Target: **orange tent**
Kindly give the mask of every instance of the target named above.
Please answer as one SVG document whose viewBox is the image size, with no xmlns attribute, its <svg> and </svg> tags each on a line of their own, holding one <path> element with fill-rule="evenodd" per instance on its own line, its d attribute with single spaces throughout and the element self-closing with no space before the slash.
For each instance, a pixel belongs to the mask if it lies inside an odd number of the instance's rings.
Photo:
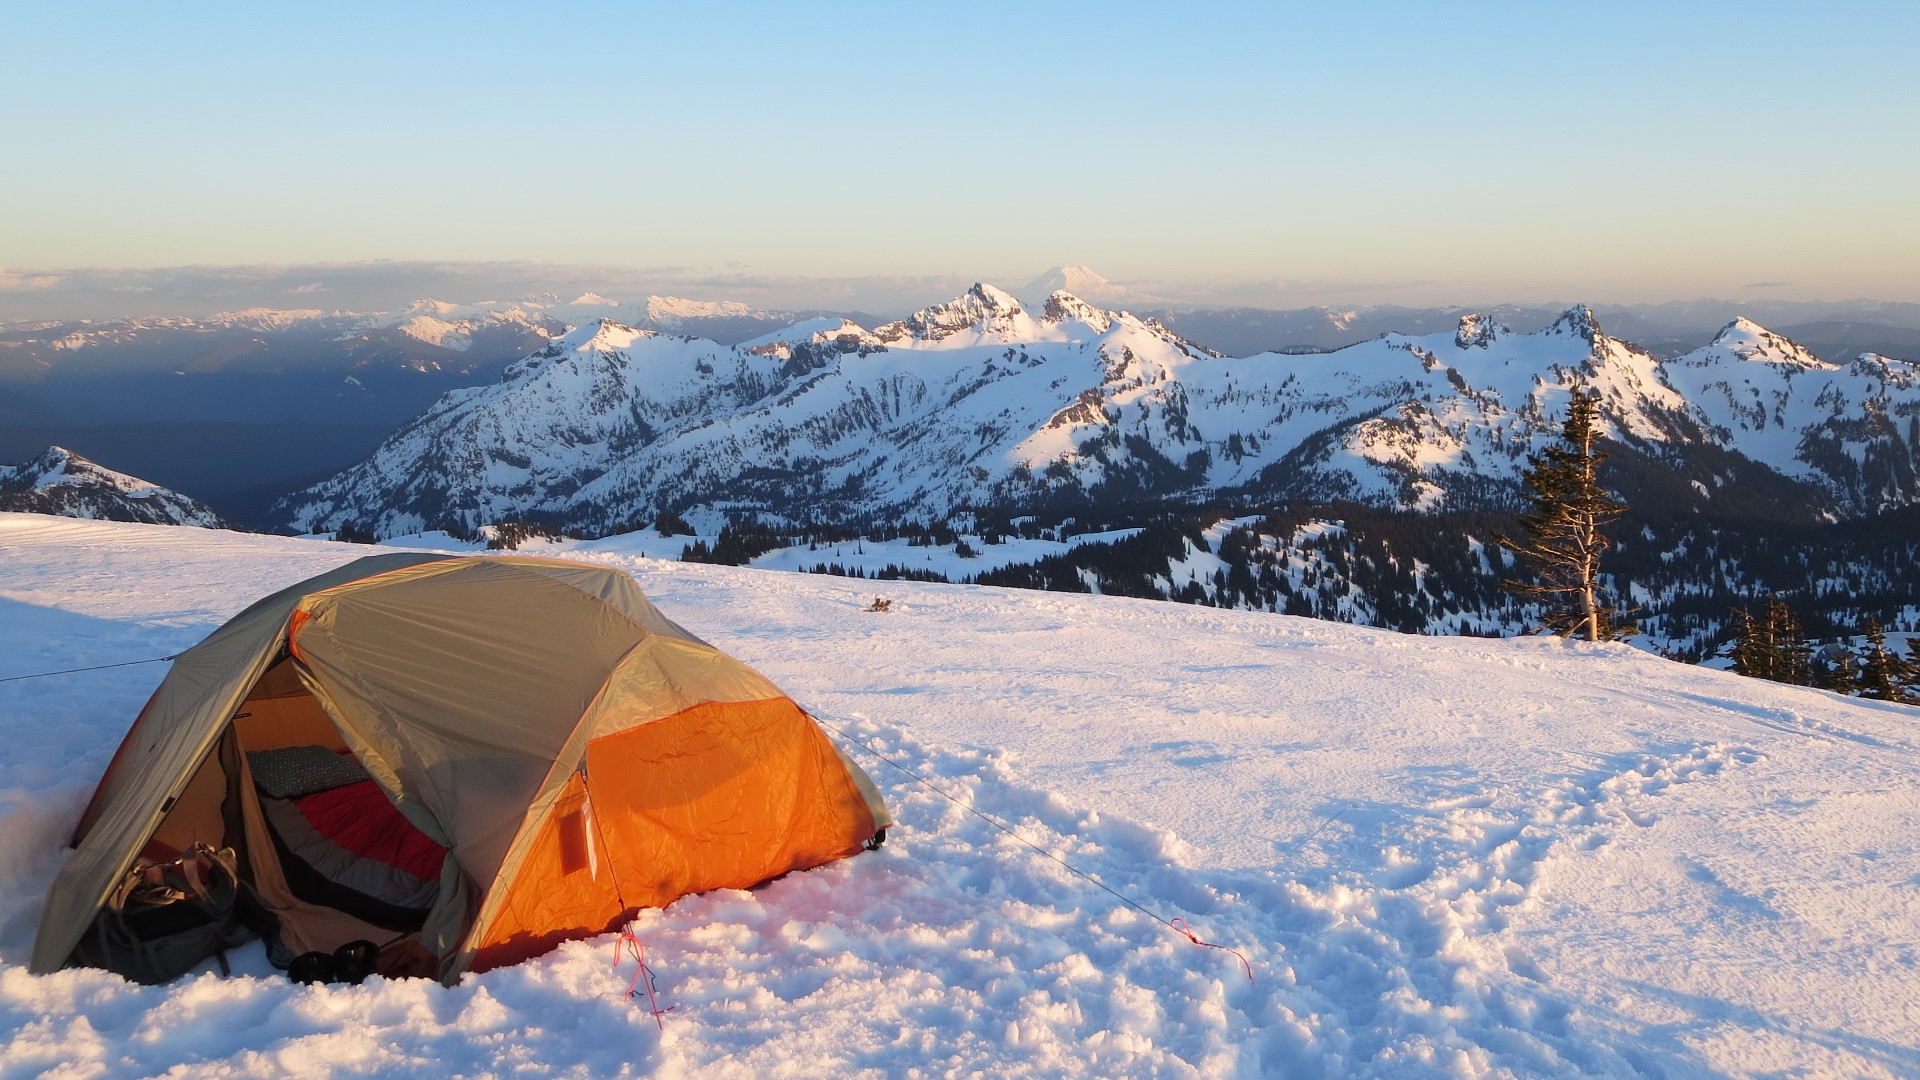
<svg viewBox="0 0 1920 1080">
<path fill-rule="evenodd" d="M 508 964 L 619 926 L 638 910 L 706 889 L 745 887 L 853 854 L 891 822 L 873 784 L 777 686 L 660 615 L 628 574 L 601 566 L 551 559 L 391 554 L 367 557 L 260 600 L 176 660 L 118 750 L 74 834 L 76 851 L 51 888 L 31 963 L 36 972 L 65 967 L 110 896 L 138 863 L 170 858 L 198 843 L 236 849 L 247 900 L 274 930 L 280 957 L 367 939 L 382 943 L 379 970 L 455 979 L 463 972 Z"/>
</svg>

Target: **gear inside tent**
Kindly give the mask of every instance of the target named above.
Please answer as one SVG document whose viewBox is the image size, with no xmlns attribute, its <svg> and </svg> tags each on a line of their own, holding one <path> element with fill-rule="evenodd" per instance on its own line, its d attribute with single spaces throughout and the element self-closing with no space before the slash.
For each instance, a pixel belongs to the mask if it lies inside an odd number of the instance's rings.
<svg viewBox="0 0 1920 1080">
<path fill-rule="evenodd" d="M 116 955 L 122 904 L 133 886 L 196 852 L 222 852 L 238 880 L 234 919 L 264 936 L 276 961 L 371 941 L 379 945 L 375 971 L 442 978 L 512 963 L 622 925 L 637 910 L 708 889 L 749 886 L 854 854 L 891 822 L 874 784 L 795 702 L 762 676 L 663 617 L 626 573 L 592 564 L 521 557 L 457 557 L 413 553 L 369 556 L 259 600 L 178 658 L 125 737 L 75 831 L 73 854 L 52 885 L 34 948 L 33 971 L 86 963 L 139 974 L 139 961 Z"/>
</svg>

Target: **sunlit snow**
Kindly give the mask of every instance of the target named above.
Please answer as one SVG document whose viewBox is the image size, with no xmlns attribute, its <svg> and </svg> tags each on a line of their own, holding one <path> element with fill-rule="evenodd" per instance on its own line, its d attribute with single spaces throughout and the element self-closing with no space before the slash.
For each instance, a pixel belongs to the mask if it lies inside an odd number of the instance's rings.
<svg viewBox="0 0 1920 1080">
<path fill-rule="evenodd" d="M 64 835 L 163 664 L 0 683 L 0 867 L 0 1075 L 349 1074 L 765 1075 L 1458 1076 L 1913 1075 L 1920 1070 L 1920 853 L 1919 712 L 1670 663 L 1622 646 L 1416 637 L 1289 617 L 1111 598 L 830 578 L 671 562 L 579 545 L 558 554 L 626 567 L 669 616 L 760 669 L 847 737 L 902 822 L 884 849 L 749 891 L 692 896 L 633 923 L 659 976 L 665 1028 L 629 1002 L 607 937 L 445 987 L 377 978 L 360 987 L 300 988 L 268 968 L 257 945 L 241 949 L 233 979 L 206 972 L 154 989 L 88 969 L 29 977 L 22 965 Z M 189 645 L 260 594 L 365 553 L 366 547 L 304 540 L 0 514 L 0 677 L 164 655 Z M 1252 982 L 1232 956 L 1196 946 L 873 757 L 874 749 L 1151 910 L 1248 956 Z M 892 610 L 867 612 L 876 589 Z"/>
</svg>

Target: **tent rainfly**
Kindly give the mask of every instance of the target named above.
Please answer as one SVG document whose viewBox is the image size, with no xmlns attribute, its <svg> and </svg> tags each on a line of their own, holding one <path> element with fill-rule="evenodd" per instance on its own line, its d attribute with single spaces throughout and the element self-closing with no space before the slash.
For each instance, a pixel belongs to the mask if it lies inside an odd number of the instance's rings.
<svg viewBox="0 0 1920 1080">
<path fill-rule="evenodd" d="M 235 850 L 244 903 L 279 958 L 366 941 L 379 943 L 378 971 L 455 980 L 463 973 L 510 964 L 622 925 L 635 911 L 707 889 L 746 887 L 853 854 L 891 822 L 875 786 L 798 705 L 765 678 L 662 616 L 627 573 L 593 564 L 523 557 L 462 557 L 409 553 L 368 556 L 261 599 L 177 658 L 112 759 L 73 836 L 75 851 L 51 887 L 30 963 L 36 973 L 67 967 L 132 869 L 205 845 Z"/>
</svg>

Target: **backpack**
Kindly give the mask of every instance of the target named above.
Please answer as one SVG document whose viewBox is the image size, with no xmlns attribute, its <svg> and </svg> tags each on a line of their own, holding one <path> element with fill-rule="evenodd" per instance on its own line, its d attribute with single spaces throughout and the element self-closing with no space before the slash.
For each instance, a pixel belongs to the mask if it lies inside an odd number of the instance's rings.
<svg viewBox="0 0 1920 1080">
<path fill-rule="evenodd" d="M 198 844 L 169 863 L 137 862 L 121 880 L 74 951 L 69 964 L 105 968 L 136 982 L 149 985 L 170 982 L 210 956 L 218 957 L 223 974 L 229 972 L 224 950 L 253 936 L 253 932 L 241 923 L 238 912 L 240 891 L 235 850 Z"/>
</svg>

